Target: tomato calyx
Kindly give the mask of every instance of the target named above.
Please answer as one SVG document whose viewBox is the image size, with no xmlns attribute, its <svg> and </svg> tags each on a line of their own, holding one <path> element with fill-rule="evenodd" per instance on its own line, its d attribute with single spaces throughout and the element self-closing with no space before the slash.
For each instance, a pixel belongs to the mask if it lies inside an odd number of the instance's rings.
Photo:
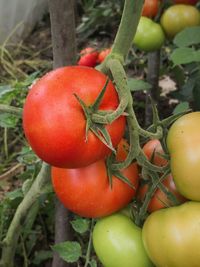
<svg viewBox="0 0 200 267">
<path fill-rule="evenodd" d="M 76 94 L 74 94 L 74 95 L 81 106 L 85 116 L 86 120 L 85 139 L 86 143 L 88 140 L 88 135 L 89 131 L 92 131 L 95 135 L 97 137 L 110 149 L 116 154 L 116 151 L 114 147 L 113 146 L 112 141 L 108 132 L 104 125 L 99 123 L 94 122 L 92 118 L 92 115 L 98 112 L 98 109 L 100 105 L 106 90 L 107 86 L 109 82 L 109 79 L 107 79 L 105 84 L 101 91 L 97 97 L 95 101 L 92 105 L 87 106 L 83 100 Z"/>
</svg>

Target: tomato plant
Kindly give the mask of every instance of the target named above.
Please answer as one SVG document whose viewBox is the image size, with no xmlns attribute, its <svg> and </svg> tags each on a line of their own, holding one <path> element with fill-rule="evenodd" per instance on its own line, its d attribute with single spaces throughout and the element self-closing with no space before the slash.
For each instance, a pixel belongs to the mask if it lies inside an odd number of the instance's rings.
<svg viewBox="0 0 200 267">
<path fill-rule="evenodd" d="M 178 33 L 187 27 L 200 25 L 200 14 L 197 8 L 193 6 L 181 4 L 177 4 L 179 5 L 173 5 L 166 9 L 161 18 L 160 22 L 164 30 L 168 37 L 172 38 Z"/>
<path fill-rule="evenodd" d="M 44 76 L 32 86 L 25 102 L 23 116 L 23 125 L 26 137 L 32 148 L 39 157 L 46 162 L 54 166 L 73 168 L 85 166 L 105 157 L 112 151 L 90 130 L 86 137 L 86 128 L 87 118 L 79 102 L 75 96 L 75 94 L 81 98 L 90 109 L 92 105 L 104 86 L 107 78 L 104 74 L 92 68 L 77 66 L 70 66 L 57 69 L 48 73 Z M 111 81 L 109 81 L 104 95 L 99 107 L 100 110 L 113 110 L 118 106 L 119 102 L 117 94 Z M 117 146 L 124 133 L 125 125 L 125 118 L 122 116 L 112 123 L 106 126 L 106 128 L 111 137 L 113 146 Z"/>
<path fill-rule="evenodd" d="M 161 267 L 165 266 L 176 267 L 194 267 L 199 266 L 200 258 L 200 254 L 197 248 L 200 246 L 200 203 L 190 201 L 178 206 L 160 210 L 153 213 L 148 217 L 144 224 L 142 232 L 142 236 L 145 248 L 150 258 L 155 265 Z"/>
<path fill-rule="evenodd" d="M 200 201 L 200 190 L 199 192 L 200 184 L 200 137 L 199 133 L 200 129 L 200 112 L 192 112 L 185 115 L 175 121 L 169 130 L 167 138 L 167 144 L 171 158 L 170 159 L 171 171 L 177 188 L 182 195 L 189 199 Z"/>
<path fill-rule="evenodd" d="M 97 58 L 98 63 L 102 63 L 108 55 L 109 53 L 110 55 L 111 49 L 112 48 L 105 48 L 107 49 L 103 49 L 100 53 L 99 51 L 98 60 Z"/>
<path fill-rule="evenodd" d="M 142 16 L 144 16 L 152 18 L 156 16 L 158 12 L 159 8 L 160 2 L 159 0 L 145 0 L 143 7 L 142 14 Z"/>
<path fill-rule="evenodd" d="M 101 160 L 83 168 L 76 169 L 52 168 L 52 179 L 53 187 L 58 197 L 61 201 L 68 209 L 81 216 L 88 217 L 101 217 L 112 213 L 126 206 L 132 199 L 135 196 L 138 185 L 138 171 L 136 163 L 132 163 L 128 168 L 122 170 L 122 174 L 133 184 L 133 188 L 113 175 L 112 178 L 112 187 L 111 187 L 107 173 L 106 164 L 105 160 Z M 121 161 L 125 159 L 127 154 L 127 144 L 123 139 L 118 146 L 117 160 Z"/>
<path fill-rule="evenodd" d="M 86 48 L 82 50 L 81 50 L 80 54 L 80 58 L 77 64 L 81 66 L 95 67 L 97 65 L 98 57 L 99 53 L 93 48 L 92 47 L 88 47 Z"/>
<path fill-rule="evenodd" d="M 159 49 L 163 44 L 165 40 L 165 36 L 161 26 L 159 25 L 161 24 L 156 23 L 152 20 L 146 17 L 141 17 L 137 29 L 133 42 L 135 46 L 139 48 L 140 50 L 149 51 L 153 51 Z"/>
<path fill-rule="evenodd" d="M 184 4 L 193 5 L 197 5 L 195 4 L 199 1 L 197 0 L 174 0 L 174 3 L 179 4 Z"/>
<path fill-rule="evenodd" d="M 142 267 L 148 267 L 153 266 L 146 254 L 143 245 L 142 240 L 141 229 L 134 224 L 131 219 L 124 215 L 120 214 L 114 214 L 98 221 L 95 226 L 93 232 L 93 243 L 95 251 L 98 257 L 104 266 L 109 267 L 123 267 L 121 266 L 131 267 L 135 266 Z"/>
<path fill-rule="evenodd" d="M 164 153 L 160 141 L 156 139 L 154 139 L 149 141 L 143 146 L 143 150 L 148 159 L 154 164 L 158 166 L 164 166 L 169 162 L 162 156 Z M 159 209 L 169 207 L 175 205 L 160 188 L 157 188 L 150 201 L 149 200 L 148 210 L 150 213 Z M 166 177 L 162 183 L 168 191 L 169 192 L 173 193 L 173 194 L 180 203 L 181 203 L 187 200 L 177 191 L 177 190 L 171 174 L 167 176 Z M 147 192 L 149 185 L 148 183 L 144 183 L 146 184 L 141 184 L 138 191 L 138 200 L 143 201 Z"/>
</svg>

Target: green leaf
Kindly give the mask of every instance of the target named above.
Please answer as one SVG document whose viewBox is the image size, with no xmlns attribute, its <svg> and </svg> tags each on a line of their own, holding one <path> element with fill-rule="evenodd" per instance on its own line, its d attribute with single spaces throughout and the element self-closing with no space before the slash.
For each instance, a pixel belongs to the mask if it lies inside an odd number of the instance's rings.
<svg viewBox="0 0 200 267">
<path fill-rule="evenodd" d="M 89 263 L 90 267 L 97 267 L 97 264 L 96 260 L 92 259 Z"/>
<path fill-rule="evenodd" d="M 80 218 L 76 218 L 75 220 L 71 221 L 71 224 L 74 230 L 78 233 L 82 234 L 86 232 L 87 230 L 88 232 L 89 226 L 89 221 L 88 219 Z"/>
<path fill-rule="evenodd" d="M 133 91 L 147 90 L 151 89 L 152 86 L 148 83 L 143 81 L 144 80 L 132 79 L 134 78 L 129 78 L 128 81 L 128 86 L 132 92 Z"/>
<path fill-rule="evenodd" d="M 35 256 L 33 262 L 33 264 L 38 265 L 42 266 L 40 264 L 44 261 L 45 261 L 53 257 L 52 251 L 45 250 L 41 250 L 37 252 L 36 251 Z"/>
<path fill-rule="evenodd" d="M 10 92 L 14 90 L 10 85 L 4 85 L 0 86 L 0 99 L 5 93 Z"/>
<path fill-rule="evenodd" d="M 10 192 L 6 193 L 6 198 L 10 200 L 13 200 L 20 197 L 21 199 L 23 197 L 23 193 L 21 189 L 22 188 L 19 188 L 15 190 Z"/>
<path fill-rule="evenodd" d="M 192 26 L 194 27 L 189 27 L 178 33 L 175 37 L 173 41 L 175 45 L 177 45 L 179 47 L 186 47 L 191 45 L 198 44 L 200 43 L 200 26 Z"/>
<path fill-rule="evenodd" d="M 79 258 L 82 254 L 81 247 L 79 243 L 74 241 L 67 241 L 65 242 L 64 242 L 57 244 L 53 246 L 52 247 L 53 250 L 56 251 L 63 260 L 69 263 L 77 262 Z"/>
<path fill-rule="evenodd" d="M 180 102 L 175 108 L 173 112 L 173 114 L 177 114 L 181 112 L 185 111 L 189 109 L 189 103 L 187 102 Z"/>
<path fill-rule="evenodd" d="M 15 128 L 18 121 L 18 118 L 15 116 L 7 113 L 4 113 L 0 114 L 0 127 Z"/>
<path fill-rule="evenodd" d="M 178 48 L 173 51 L 170 57 L 170 58 L 175 66 L 178 65 L 182 64 L 186 64 L 194 62 L 199 62 L 200 60 L 200 50 L 196 51 L 192 48 L 184 47 L 180 48 Z"/>
</svg>

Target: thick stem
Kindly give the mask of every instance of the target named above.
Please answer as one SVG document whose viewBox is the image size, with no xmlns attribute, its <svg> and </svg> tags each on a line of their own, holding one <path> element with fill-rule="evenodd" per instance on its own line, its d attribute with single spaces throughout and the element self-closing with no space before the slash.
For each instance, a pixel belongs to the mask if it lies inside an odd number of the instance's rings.
<svg viewBox="0 0 200 267">
<path fill-rule="evenodd" d="M 18 207 L 16 211 L 13 219 L 11 223 L 6 236 L 3 242 L 2 258 L 0 264 L 1 267 L 13 267 L 14 265 L 14 257 L 20 233 L 27 216 L 28 213 L 32 206 L 38 198 L 39 196 L 45 192 L 47 183 L 49 182 L 50 178 L 50 166 L 45 163 L 43 163 L 41 170 L 32 185 L 28 192 Z"/>
<path fill-rule="evenodd" d="M 75 26 L 75 16 L 74 12 L 75 2 L 72 0 L 49 0 L 49 6 L 51 23 L 51 27 L 53 50 L 53 64 L 54 68 L 61 67 L 67 65 L 71 65 L 75 64 L 76 60 L 76 49 Z M 57 199 L 56 202 L 55 227 L 55 244 L 72 239 L 72 231 L 70 227 L 70 212 L 66 209 L 63 206 Z M 52 267 L 67 267 L 72 265 L 62 260 L 56 252 L 54 252 Z"/>
</svg>

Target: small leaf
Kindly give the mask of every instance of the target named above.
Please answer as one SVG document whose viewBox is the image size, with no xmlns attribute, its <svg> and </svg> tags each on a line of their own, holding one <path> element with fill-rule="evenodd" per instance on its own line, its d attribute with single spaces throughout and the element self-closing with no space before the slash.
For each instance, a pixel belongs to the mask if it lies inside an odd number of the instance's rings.
<svg viewBox="0 0 200 267">
<path fill-rule="evenodd" d="M 173 114 L 177 114 L 181 112 L 185 111 L 189 109 L 189 103 L 187 102 L 180 102 L 175 108 L 173 112 Z"/>
<path fill-rule="evenodd" d="M 92 259 L 89 263 L 90 267 L 97 267 L 97 263 L 95 259 Z"/>
<path fill-rule="evenodd" d="M 79 258 L 82 254 L 81 247 L 79 243 L 74 241 L 67 241 L 65 242 L 64 242 L 57 244 L 53 246 L 52 247 L 53 250 L 56 251 L 63 260 L 69 263 L 77 262 Z"/>
<path fill-rule="evenodd" d="M 170 57 L 174 65 L 186 64 L 194 62 L 199 62 L 200 60 L 200 50 L 196 51 L 193 48 L 183 47 L 182 48 L 178 48 L 173 51 Z"/>
<path fill-rule="evenodd" d="M 4 85 L 0 86 L 0 99 L 5 93 L 10 92 L 14 90 L 10 85 Z"/>
<path fill-rule="evenodd" d="M 52 251 L 41 250 L 37 252 L 36 251 L 35 256 L 33 262 L 33 264 L 38 265 L 42 266 L 40 264 L 44 261 L 45 261 L 52 258 L 53 256 Z"/>
<path fill-rule="evenodd" d="M 173 41 L 175 45 L 177 45 L 179 47 L 186 47 L 192 45 L 199 44 L 200 42 L 200 26 L 192 26 L 194 27 L 190 27 L 186 28 L 180 32 L 176 35 Z"/>
<path fill-rule="evenodd" d="M 0 127 L 15 128 L 18 121 L 18 118 L 15 116 L 7 113 L 4 113 L 0 114 Z"/>
<path fill-rule="evenodd" d="M 88 232 L 89 226 L 89 221 L 88 219 L 80 218 L 76 218 L 75 220 L 71 221 L 72 226 L 74 230 L 78 233 L 82 234 L 86 232 L 87 230 Z"/>
<path fill-rule="evenodd" d="M 151 89 L 152 86 L 148 83 L 142 80 L 140 80 L 131 78 L 126 82 L 128 82 L 128 86 L 132 92 L 133 91 L 147 90 Z"/>
<path fill-rule="evenodd" d="M 21 199 L 23 196 L 23 194 L 21 188 L 19 188 L 11 192 L 6 193 L 6 198 L 10 200 L 13 200 L 20 197 Z"/>
</svg>

